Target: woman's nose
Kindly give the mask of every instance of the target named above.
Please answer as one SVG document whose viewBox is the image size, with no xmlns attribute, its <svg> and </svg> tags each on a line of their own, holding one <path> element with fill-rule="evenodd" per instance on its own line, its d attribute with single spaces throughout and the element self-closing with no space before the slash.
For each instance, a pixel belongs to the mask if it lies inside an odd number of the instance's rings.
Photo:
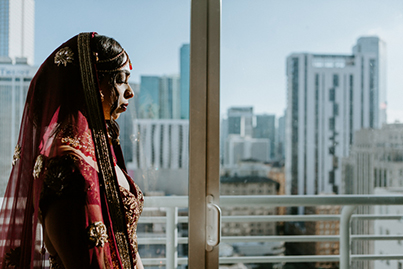
<svg viewBox="0 0 403 269">
<path fill-rule="evenodd" d="M 129 86 L 131 85 L 129 85 L 125 92 L 124 96 L 126 99 L 130 99 L 130 98 L 134 97 L 134 93 L 131 87 Z"/>
</svg>

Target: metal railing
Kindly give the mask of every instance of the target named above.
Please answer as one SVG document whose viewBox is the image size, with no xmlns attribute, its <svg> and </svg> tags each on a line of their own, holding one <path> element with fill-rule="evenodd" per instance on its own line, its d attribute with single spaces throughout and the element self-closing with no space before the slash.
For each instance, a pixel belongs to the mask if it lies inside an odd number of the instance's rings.
<svg viewBox="0 0 403 269">
<path fill-rule="evenodd" d="M 309 255 L 287 256 L 259 256 L 219 257 L 220 264 L 237 263 L 281 263 L 316 262 L 338 262 L 341 269 L 348 269 L 351 261 L 374 260 L 403 260 L 403 254 L 363 255 L 352 255 L 350 248 L 351 240 L 403 240 L 403 235 L 350 235 L 350 222 L 351 218 L 366 220 L 401 220 L 403 216 L 399 215 L 352 215 L 357 206 L 370 205 L 403 205 L 403 195 L 396 196 L 362 195 L 296 196 L 259 196 L 220 196 L 220 206 L 267 207 L 317 206 L 324 205 L 343 206 L 341 214 L 335 215 L 282 215 L 222 216 L 222 222 L 277 222 L 282 221 L 286 222 L 293 221 L 339 221 L 339 235 L 303 235 L 275 236 L 232 236 L 222 237 L 221 242 L 229 243 L 238 242 L 322 242 L 339 241 L 339 255 Z M 142 258 L 143 265 L 164 265 L 168 268 L 175 268 L 179 265 L 187 264 L 187 258 L 178 258 L 178 244 L 188 244 L 188 238 L 177 236 L 178 232 L 177 228 L 179 223 L 188 223 L 188 217 L 178 217 L 178 208 L 187 208 L 188 202 L 188 196 L 180 197 L 145 197 L 145 210 L 165 208 L 166 216 L 162 217 L 141 217 L 138 223 L 166 223 L 166 237 L 152 238 L 138 238 L 139 245 L 166 244 L 166 258 Z"/>
</svg>

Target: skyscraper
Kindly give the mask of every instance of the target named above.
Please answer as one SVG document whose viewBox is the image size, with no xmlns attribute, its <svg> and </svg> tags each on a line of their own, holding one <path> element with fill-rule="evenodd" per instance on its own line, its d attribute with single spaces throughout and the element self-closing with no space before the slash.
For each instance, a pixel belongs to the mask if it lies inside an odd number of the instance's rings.
<svg viewBox="0 0 403 269">
<path fill-rule="evenodd" d="M 232 107 L 230 108 L 229 108 L 227 113 L 228 119 L 228 134 L 237 134 L 243 137 L 247 136 L 252 137 L 253 135 L 253 107 Z"/>
<path fill-rule="evenodd" d="M 139 99 L 139 118 L 146 119 L 159 119 L 160 101 L 160 77 L 156 76 L 141 76 L 140 88 Z"/>
<path fill-rule="evenodd" d="M 270 158 L 271 147 L 268 132 L 266 128 L 269 125 L 265 117 L 263 116 L 257 129 L 255 130 L 253 126 L 253 121 L 254 117 L 253 111 L 253 107 L 229 107 L 227 114 L 227 119 L 222 122 L 222 126 L 226 128 L 226 130 L 222 131 L 222 136 L 221 141 L 224 145 L 222 149 L 223 164 L 226 166 L 233 166 L 238 164 L 242 159 L 255 159 L 264 162 L 268 162 Z M 254 132 L 258 133 L 258 137 L 254 138 Z"/>
<path fill-rule="evenodd" d="M 175 75 L 170 76 L 164 76 L 160 78 L 160 108 L 159 119 L 180 119 L 180 104 L 179 106 L 180 101 L 179 76 Z"/>
<path fill-rule="evenodd" d="M 274 160 L 276 156 L 275 152 L 276 148 L 275 146 L 276 142 L 276 134 L 275 119 L 276 121 L 275 115 L 271 115 L 264 114 L 260 115 L 256 115 L 256 124 L 253 129 L 253 137 L 256 138 L 266 138 L 270 140 L 270 160 Z"/>
<path fill-rule="evenodd" d="M 276 159 L 279 161 L 284 161 L 285 155 L 285 115 L 280 117 L 279 116 L 278 123 L 277 133 L 276 146 Z"/>
<path fill-rule="evenodd" d="M 340 193 L 341 177 L 340 164 L 341 158 L 347 156 L 354 137 L 354 131 L 364 128 L 378 129 L 386 120 L 385 49 L 385 43 L 377 37 L 360 37 L 354 47 L 352 55 L 343 55 L 300 53 L 291 54 L 287 59 L 287 89 L 286 150 L 286 166 L 287 194 L 303 194 Z"/>
<path fill-rule="evenodd" d="M 0 57 L 7 57 L 11 58 L 13 63 L 21 61 L 21 58 L 25 58 L 26 63 L 32 65 L 34 61 L 34 0 L 0 0 Z"/>
<path fill-rule="evenodd" d="M 189 44 L 184 44 L 180 49 L 180 118 L 183 119 L 189 119 L 189 91 L 190 69 L 190 48 Z"/>
<path fill-rule="evenodd" d="M 171 76 L 141 76 L 141 81 L 139 97 L 139 118 L 146 119 L 179 119 L 180 115 L 179 96 L 179 79 L 177 75 Z"/>
</svg>

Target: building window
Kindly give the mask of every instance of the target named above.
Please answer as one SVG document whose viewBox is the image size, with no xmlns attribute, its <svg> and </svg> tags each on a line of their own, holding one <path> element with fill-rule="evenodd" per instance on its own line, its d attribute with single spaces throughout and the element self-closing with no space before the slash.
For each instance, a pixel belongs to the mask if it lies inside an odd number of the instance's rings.
<svg viewBox="0 0 403 269">
<path fill-rule="evenodd" d="M 333 85 L 334 87 L 338 87 L 339 85 L 339 76 L 336 74 L 334 74 L 333 77 Z"/>
<path fill-rule="evenodd" d="M 338 116 L 339 114 L 339 107 L 337 103 L 334 103 L 333 108 L 333 114 L 334 116 Z"/>
<path fill-rule="evenodd" d="M 334 119 L 333 117 L 329 119 L 329 130 L 333 131 L 334 129 L 335 131 L 335 117 Z"/>
<path fill-rule="evenodd" d="M 351 145 L 353 142 L 353 75 L 350 75 L 349 88 L 349 144 Z"/>
<path fill-rule="evenodd" d="M 333 88 L 332 87 L 329 91 L 329 101 L 335 101 L 335 89 Z"/>
</svg>

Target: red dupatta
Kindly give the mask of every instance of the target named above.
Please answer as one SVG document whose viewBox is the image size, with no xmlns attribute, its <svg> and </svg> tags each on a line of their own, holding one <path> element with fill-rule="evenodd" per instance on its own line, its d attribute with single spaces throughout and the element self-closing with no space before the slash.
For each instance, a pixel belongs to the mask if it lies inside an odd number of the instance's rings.
<svg viewBox="0 0 403 269">
<path fill-rule="evenodd" d="M 110 241 L 102 247 L 95 247 L 88 250 L 92 268 L 112 268 L 117 265 L 120 269 L 133 268 L 133 261 L 131 255 L 124 214 L 113 164 L 112 152 L 108 142 L 100 97 L 93 52 L 91 48 L 91 33 L 83 33 L 72 38 L 55 50 L 41 66 L 31 82 L 28 93 L 21 124 L 20 133 L 13 160 L 13 165 L 0 214 L 0 268 L 44 268 L 44 262 L 47 257 L 43 247 L 42 228 L 40 223 L 39 200 L 43 184 L 43 171 L 47 159 L 64 154 L 57 150 L 62 144 L 74 147 L 95 164 L 84 160 L 80 160 L 79 169 L 85 180 L 86 190 L 86 211 L 87 225 L 100 220 L 106 225 Z M 63 130 L 55 131 L 68 118 L 71 126 L 67 135 Z"/>
</svg>

